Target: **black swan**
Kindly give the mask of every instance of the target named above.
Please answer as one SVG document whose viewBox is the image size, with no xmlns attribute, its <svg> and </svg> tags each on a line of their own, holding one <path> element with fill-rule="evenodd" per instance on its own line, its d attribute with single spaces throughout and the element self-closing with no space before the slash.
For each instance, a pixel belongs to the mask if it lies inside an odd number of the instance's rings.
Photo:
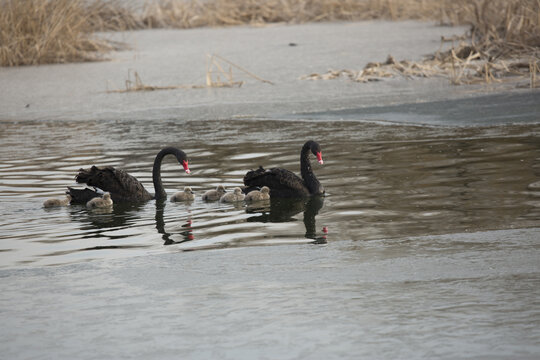
<svg viewBox="0 0 540 360">
<path fill-rule="evenodd" d="M 312 170 L 309 158 L 310 150 L 317 158 L 319 163 L 323 164 L 321 148 L 317 142 L 310 140 L 303 145 L 300 158 L 302 179 L 289 170 L 278 168 L 265 169 L 261 167 L 258 169 L 247 172 L 243 179 L 246 189 L 257 187 L 267 186 L 270 190 L 270 196 L 278 198 L 307 197 L 313 195 L 323 195 L 325 191 L 323 187 L 318 180 Z"/>
<path fill-rule="evenodd" d="M 227 193 L 223 195 L 220 199 L 220 202 L 225 203 L 230 203 L 239 202 L 244 200 L 245 196 L 242 192 L 242 189 L 239 187 L 235 187 L 233 193 Z"/>
<path fill-rule="evenodd" d="M 110 207 L 114 204 L 110 194 L 111 193 L 105 192 L 102 198 L 101 197 L 97 197 L 93 198 L 86 203 L 87 208 L 105 208 Z"/>
<path fill-rule="evenodd" d="M 245 200 L 247 202 L 261 201 L 270 199 L 270 190 L 267 186 L 263 186 L 260 191 L 256 190 L 251 191 L 246 195 Z"/>
<path fill-rule="evenodd" d="M 202 200 L 207 201 L 216 201 L 220 199 L 226 192 L 226 191 L 223 185 L 218 185 L 216 189 L 214 190 L 210 190 L 206 192 L 202 195 Z"/>
<path fill-rule="evenodd" d="M 175 156 L 188 175 L 190 172 L 187 157 L 183 151 L 173 147 L 165 147 L 156 156 L 154 161 L 152 173 L 155 195 L 150 194 L 144 187 L 142 183 L 125 171 L 109 167 L 100 168 L 93 166 L 89 169 L 80 169 L 75 182 L 83 183 L 110 193 L 111 197 L 114 202 L 136 202 L 145 201 L 153 199 L 160 200 L 165 200 L 167 196 L 161 181 L 161 164 L 164 157 L 170 154 Z M 74 189 L 69 187 L 67 192 L 72 198 L 72 203 L 86 203 L 93 198 L 101 196 L 99 192 L 87 188 L 83 190 Z"/>
<path fill-rule="evenodd" d="M 170 199 L 171 203 L 172 202 L 193 201 L 195 197 L 191 187 L 186 186 L 183 192 L 178 192 L 172 195 Z"/>
<path fill-rule="evenodd" d="M 69 205 L 71 201 L 71 196 L 67 194 L 65 199 L 61 199 L 55 198 L 48 199 L 43 203 L 43 207 L 47 208 L 54 207 L 58 207 L 65 206 Z"/>
</svg>

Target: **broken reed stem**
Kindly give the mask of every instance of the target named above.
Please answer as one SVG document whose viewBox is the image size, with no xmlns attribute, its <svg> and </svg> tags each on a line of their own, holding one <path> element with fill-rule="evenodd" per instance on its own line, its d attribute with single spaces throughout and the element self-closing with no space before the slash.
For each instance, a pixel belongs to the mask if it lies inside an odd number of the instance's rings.
<svg viewBox="0 0 540 360">
<path fill-rule="evenodd" d="M 536 74 L 540 69 L 538 63 L 535 59 L 531 59 L 529 63 L 530 81 L 530 88 L 535 88 L 537 87 L 536 82 L 537 77 Z"/>
<path fill-rule="evenodd" d="M 530 87 L 531 89 L 535 87 L 536 83 L 536 70 L 531 61 L 530 65 L 530 68 L 529 68 L 531 80 L 530 81 Z"/>
<path fill-rule="evenodd" d="M 458 84 L 456 76 L 455 63 L 455 54 L 453 48 L 452 50 L 452 55 L 451 59 L 452 69 L 452 75 L 451 80 L 452 78 L 452 83 L 456 85 Z"/>
<path fill-rule="evenodd" d="M 190 89 L 211 88 L 234 87 L 241 87 L 244 83 L 244 81 L 234 81 L 232 70 L 232 66 L 247 74 L 251 77 L 259 81 L 273 85 L 274 83 L 268 80 L 263 79 L 240 66 L 218 55 L 215 54 L 211 55 L 207 55 L 206 72 L 206 85 L 181 85 L 155 86 L 145 85 L 141 79 L 137 71 L 128 68 L 128 77 L 125 81 L 125 89 L 109 90 L 108 83 L 106 93 L 120 93 L 142 91 L 148 91 L 174 89 Z M 226 71 L 219 62 L 218 59 L 230 65 L 229 71 Z M 217 80 L 213 79 L 212 74 L 214 74 L 213 67 L 217 67 Z M 219 76 L 221 74 L 227 81 L 222 82 Z M 132 76 L 134 77 L 134 81 L 132 80 Z"/>
<path fill-rule="evenodd" d="M 218 59 L 219 59 L 225 62 L 243 72 L 249 76 L 259 81 L 273 85 L 274 85 L 274 83 L 268 80 L 263 79 L 236 64 L 235 64 L 228 60 L 218 55 L 215 54 L 211 56 Z"/>
</svg>

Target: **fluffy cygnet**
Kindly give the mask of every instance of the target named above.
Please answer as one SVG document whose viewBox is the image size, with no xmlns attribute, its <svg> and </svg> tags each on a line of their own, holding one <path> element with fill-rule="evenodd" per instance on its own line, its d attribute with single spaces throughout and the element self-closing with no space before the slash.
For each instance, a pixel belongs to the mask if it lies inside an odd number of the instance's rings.
<svg viewBox="0 0 540 360">
<path fill-rule="evenodd" d="M 237 202 L 244 200 L 245 196 L 242 192 L 242 191 L 239 187 L 235 187 L 233 193 L 227 193 L 223 195 L 220 199 L 220 202 L 226 203 L 230 203 Z"/>
<path fill-rule="evenodd" d="M 218 185 L 216 189 L 217 190 L 210 190 L 206 192 L 202 195 L 202 199 L 205 201 L 216 201 L 220 199 L 226 192 L 226 191 L 223 185 Z"/>
<path fill-rule="evenodd" d="M 178 192 L 172 195 L 170 199 L 171 203 L 172 202 L 193 201 L 195 197 L 193 192 L 191 188 L 189 187 L 185 187 L 183 192 Z"/>
<path fill-rule="evenodd" d="M 98 197 L 96 197 L 87 202 L 86 206 L 88 207 L 86 208 L 102 208 L 111 207 L 113 204 L 110 193 L 106 192 L 107 193 L 104 193 L 102 198 Z"/>
<path fill-rule="evenodd" d="M 54 207 L 66 206 L 70 204 L 71 198 L 71 196 L 67 194 L 65 199 L 61 199 L 55 198 L 48 199 L 43 203 L 43 207 L 47 208 Z"/>
<path fill-rule="evenodd" d="M 266 200 L 270 199 L 270 190 L 267 186 L 263 186 L 260 191 L 256 190 L 250 192 L 246 195 L 245 200 L 249 202 L 256 201 Z"/>
</svg>

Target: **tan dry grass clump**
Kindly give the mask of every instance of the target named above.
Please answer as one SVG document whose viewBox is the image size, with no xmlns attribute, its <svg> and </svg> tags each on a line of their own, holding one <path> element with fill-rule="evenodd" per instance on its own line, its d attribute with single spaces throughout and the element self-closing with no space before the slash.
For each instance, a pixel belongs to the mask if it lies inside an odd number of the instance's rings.
<svg viewBox="0 0 540 360">
<path fill-rule="evenodd" d="M 90 33 L 92 29 L 87 20 L 93 16 L 91 9 L 81 1 L 75 0 L 0 0 L 0 66 L 32 65 L 48 63 L 88 61 L 98 59 L 99 55 L 114 48 L 114 44 L 94 38 Z"/>
<path fill-rule="evenodd" d="M 290 23 L 300 23 L 330 21 L 349 21 L 373 19 L 422 19 L 433 18 L 433 13 L 444 13 L 440 0 L 314 0 L 268 0 L 264 1 L 252 0 L 213 0 L 209 1 L 193 0 L 157 0 L 146 5 L 141 16 L 142 22 L 149 27 L 164 27 L 189 28 L 206 26 L 255 25 L 283 22 Z"/>
<path fill-rule="evenodd" d="M 540 64 L 540 0 L 487 0 L 467 1 L 461 0 L 448 3 L 449 8 L 454 7 L 461 23 L 467 23 L 471 25 L 469 41 L 462 41 L 458 44 L 454 44 L 450 50 L 436 53 L 419 64 L 421 66 L 434 68 L 438 73 L 446 75 L 454 84 L 486 82 L 499 82 L 515 78 L 526 77 L 530 78 L 529 87 L 535 87 L 539 86 L 535 78 Z"/>
<path fill-rule="evenodd" d="M 111 0 L 89 0 L 84 3 L 88 14 L 87 21 L 91 31 L 121 31 L 139 29 L 145 28 L 146 26 L 142 21 L 139 8 L 131 6 L 129 2 L 121 3 L 119 1 Z"/>
<path fill-rule="evenodd" d="M 302 77 L 302 79 L 320 80 L 346 77 L 354 81 L 362 82 L 379 80 L 383 78 L 399 75 L 407 78 L 418 77 L 445 76 L 454 84 L 488 83 L 519 79 L 526 77 L 530 79 L 528 87 L 539 87 L 540 83 L 537 79 L 537 73 L 540 69 L 540 0 L 479 0 L 475 1 L 455 0 L 439 1 L 440 9 L 438 20 L 461 24 L 469 24 L 471 28 L 469 35 L 454 39 L 442 39 L 442 42 L 452 41 L 451 50 L 439 51 L 419 63 L 405 60 L 397 61 L 391 56 L 384 62 L 369 63 L 361 70 L 331 70 L 323 74 L 312 74 Z M 426 1 L 424 10 L 430 1 Z"/>
</svg>

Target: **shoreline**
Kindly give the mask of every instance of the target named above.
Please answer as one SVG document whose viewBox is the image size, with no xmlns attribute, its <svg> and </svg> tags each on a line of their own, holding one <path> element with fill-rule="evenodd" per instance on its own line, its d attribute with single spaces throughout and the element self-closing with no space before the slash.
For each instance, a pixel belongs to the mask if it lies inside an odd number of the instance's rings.
<svg viewBox="0 0 540 360">
<path fill-rule="evenodd" d="M 390 78 L 375 82 L 357 83 L 344 79 L 317 81 L 299 79 L 304 75 L 316 72 L 322 73 L 330 69 L 360 69 L 373 60 L 384 60 L 391 51 L 394 57 L 415 60 L 439 47 L 441 37 L 462 33 L 463 27 L 443 27 L 416 21 L 366 21 L 364 22 L 314 23 L 299 25 L 275 25 L 263 27 L 198 28 L 185 30 L 143 30 L 108 34 L 112 39 L 126 41 L 132 46 L 131 50 L 111 53 L 110 61 L 47 65 L 0 69 L 0 87 L 8 90 L 0 99 L 0 121 L 43 120 L 103 120 L 126 119 L 142 120 L 186 118 L 200 120 L 255 117 L 274 119 L 293 114 L 330 112 L 352 109 L 464 99 L 492 94 L 538 92 L 538 89 L 516 91 L 511 84 L 463 85 L 454 86 L 445 78 Z M 243 81 L 242 86 L 231 88 L 205 88 L 141 91 L 125 93 L 108 93 L 107 90 L 121 89 L 128 78 L 128 71 L 136 71 L 145 85 L 156 86 L 185 85 L 205 85 L 206 54 L 217 54 L 260 77 L 272 81 L 274 85 L 264 83 L 249 76 L 235 68 L 231 70 L 234 81 Z"/>
</svg>

